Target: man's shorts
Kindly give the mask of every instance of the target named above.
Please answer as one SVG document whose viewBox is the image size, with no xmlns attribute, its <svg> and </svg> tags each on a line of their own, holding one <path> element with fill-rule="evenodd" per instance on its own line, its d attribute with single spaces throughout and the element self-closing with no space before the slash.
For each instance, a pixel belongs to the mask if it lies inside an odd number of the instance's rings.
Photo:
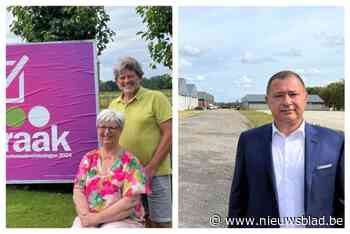
<svg viewBox="0 0 350 234">
<path fill-rule="evenodd" d="M 152 179 L 152 193 L 146 196 L 143 196 L 142 198 L 146 213 L 149 215 L 149 219 L 153 222 L 158 223 L 168 223 L 172 221 L 172 196 L 171 175 L 167 175 L 163 176 L 154 176 Z"/>
</svg>

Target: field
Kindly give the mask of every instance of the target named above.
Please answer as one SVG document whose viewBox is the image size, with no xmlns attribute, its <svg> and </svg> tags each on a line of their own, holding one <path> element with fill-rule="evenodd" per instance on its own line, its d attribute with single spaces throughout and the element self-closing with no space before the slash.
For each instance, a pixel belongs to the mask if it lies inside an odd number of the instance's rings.
<svg viewBox="0 0 350 234">
<path fill-rule="evenodd" d="M 265 124 L 273 122 L 272 121 L 272 116 L 269 114 L 252 110 L 240 110 L 240 113 L 244 115 L 249 121 L 249 127 L 253 128 L 261 126 Z"/>
<path fill-rule="evenodd" d="M 99 100 L 100 110 L 107 108 L 110 102 L 114 99 L 120 95 L 120 92 L 101 92 L 99 95 Z M 167 89 L 163 90 L 158 90 L 164 93 L 168 98 L 171 104 L 172 102 L 172 90 L 170 89 Z"/>
</svg>

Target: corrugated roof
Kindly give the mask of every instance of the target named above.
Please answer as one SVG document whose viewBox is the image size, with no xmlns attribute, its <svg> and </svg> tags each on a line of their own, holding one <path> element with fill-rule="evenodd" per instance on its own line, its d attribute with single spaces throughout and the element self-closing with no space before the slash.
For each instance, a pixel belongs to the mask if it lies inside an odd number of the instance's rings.
<svg viewBox="0 0 350 234">
<path fill-rule="evenodd" d="M 199 99 L 203 99 L 208 101 L 210 102 L 214 102 L 214 96 L 206 92 L 202 91 L 198 91 L 198 97 Z"/>
<path fill-rule="evenodd" d="M 243 102 L 261 102 L 265 103 L 265 95 L 255 94 L 249 94 L 245 96 L 240 100 Z"/>
<path fill-rule="evenodd" d="M 323 98 L 321 98 L 317 95 L 309 95 L 308 102 L 309 103 L 322 103 L 323 105 L 324 101 L 321 99 Z"/>
<path fill-rule="evenodd" d="M 184 96 L 188 96 L 196 98 L 202 98 L 211 102 L 214 102 L 214 96 L 206 92 L 203 92 L 197 91 L 196 85 L 194 84 L 187 84 L 187 82 L 185 78 L 178 78 L 178 87 L 179 95 Z"/>
<path fill-rule="evenodd" d="M 197 98 L 198 96 L 196 86 L 193 84 L 187 84 L 187 88 L 188 94 L 189 96 Z"/>
<path fill-rule="evenodd" d="M 198 98 L 205 99 L 207 98 L 207 93 L 203 91 L 198 91 Z"/>
</svg>

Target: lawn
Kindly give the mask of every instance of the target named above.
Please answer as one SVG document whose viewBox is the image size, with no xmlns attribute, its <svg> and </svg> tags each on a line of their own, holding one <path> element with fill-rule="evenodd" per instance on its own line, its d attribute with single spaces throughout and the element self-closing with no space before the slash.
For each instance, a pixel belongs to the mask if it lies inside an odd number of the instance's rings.
<svg viewBox="0 0 350 234">
<path fill-rule="evenodd" d="M 271 123 L 272 121 L 272 115 L 261 112 L 256 111 L 252 110 L 240 110 L 240 113 L 244 115 L 249 121 L 250 125 L 251 128 L 258 127 L 268 123 Z"/>
<path fill-rule="evenodd" d="M 72 198 L 72 184 L 49 184 L 45 185 L 6 185 L 6 226 L 9 228 L 62 228 L 71 227 L 75 214 L 74 206 Z"/>
<path fill-rule="evenodd" d="M 198 115 L 202 113 L 203 111 L 187 110 L 183 111 L 179 111 L 179 119 L 182 119 Z"/>
</svg>

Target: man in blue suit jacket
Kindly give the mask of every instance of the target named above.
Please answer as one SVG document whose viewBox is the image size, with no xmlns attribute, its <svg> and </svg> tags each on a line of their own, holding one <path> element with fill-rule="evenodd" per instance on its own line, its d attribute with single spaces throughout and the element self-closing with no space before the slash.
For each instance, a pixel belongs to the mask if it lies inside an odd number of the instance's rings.
<svg viewBox="0 0 350 234">
<path fill-rule="evenodd" d="M 274 119 L 273 123 L 243 132 L 239 138 L 234 176 L 231 189 L 229 208 L 229 227 L 344 227 L 344 135 L 329 129 L 311 125 L 304 121 L 303 115 L 308 96 L 303 81 L 299 75 L 291 71 L 282 71 L 272 76 L 268 82 L 266 100 Z"/>
</svg>

